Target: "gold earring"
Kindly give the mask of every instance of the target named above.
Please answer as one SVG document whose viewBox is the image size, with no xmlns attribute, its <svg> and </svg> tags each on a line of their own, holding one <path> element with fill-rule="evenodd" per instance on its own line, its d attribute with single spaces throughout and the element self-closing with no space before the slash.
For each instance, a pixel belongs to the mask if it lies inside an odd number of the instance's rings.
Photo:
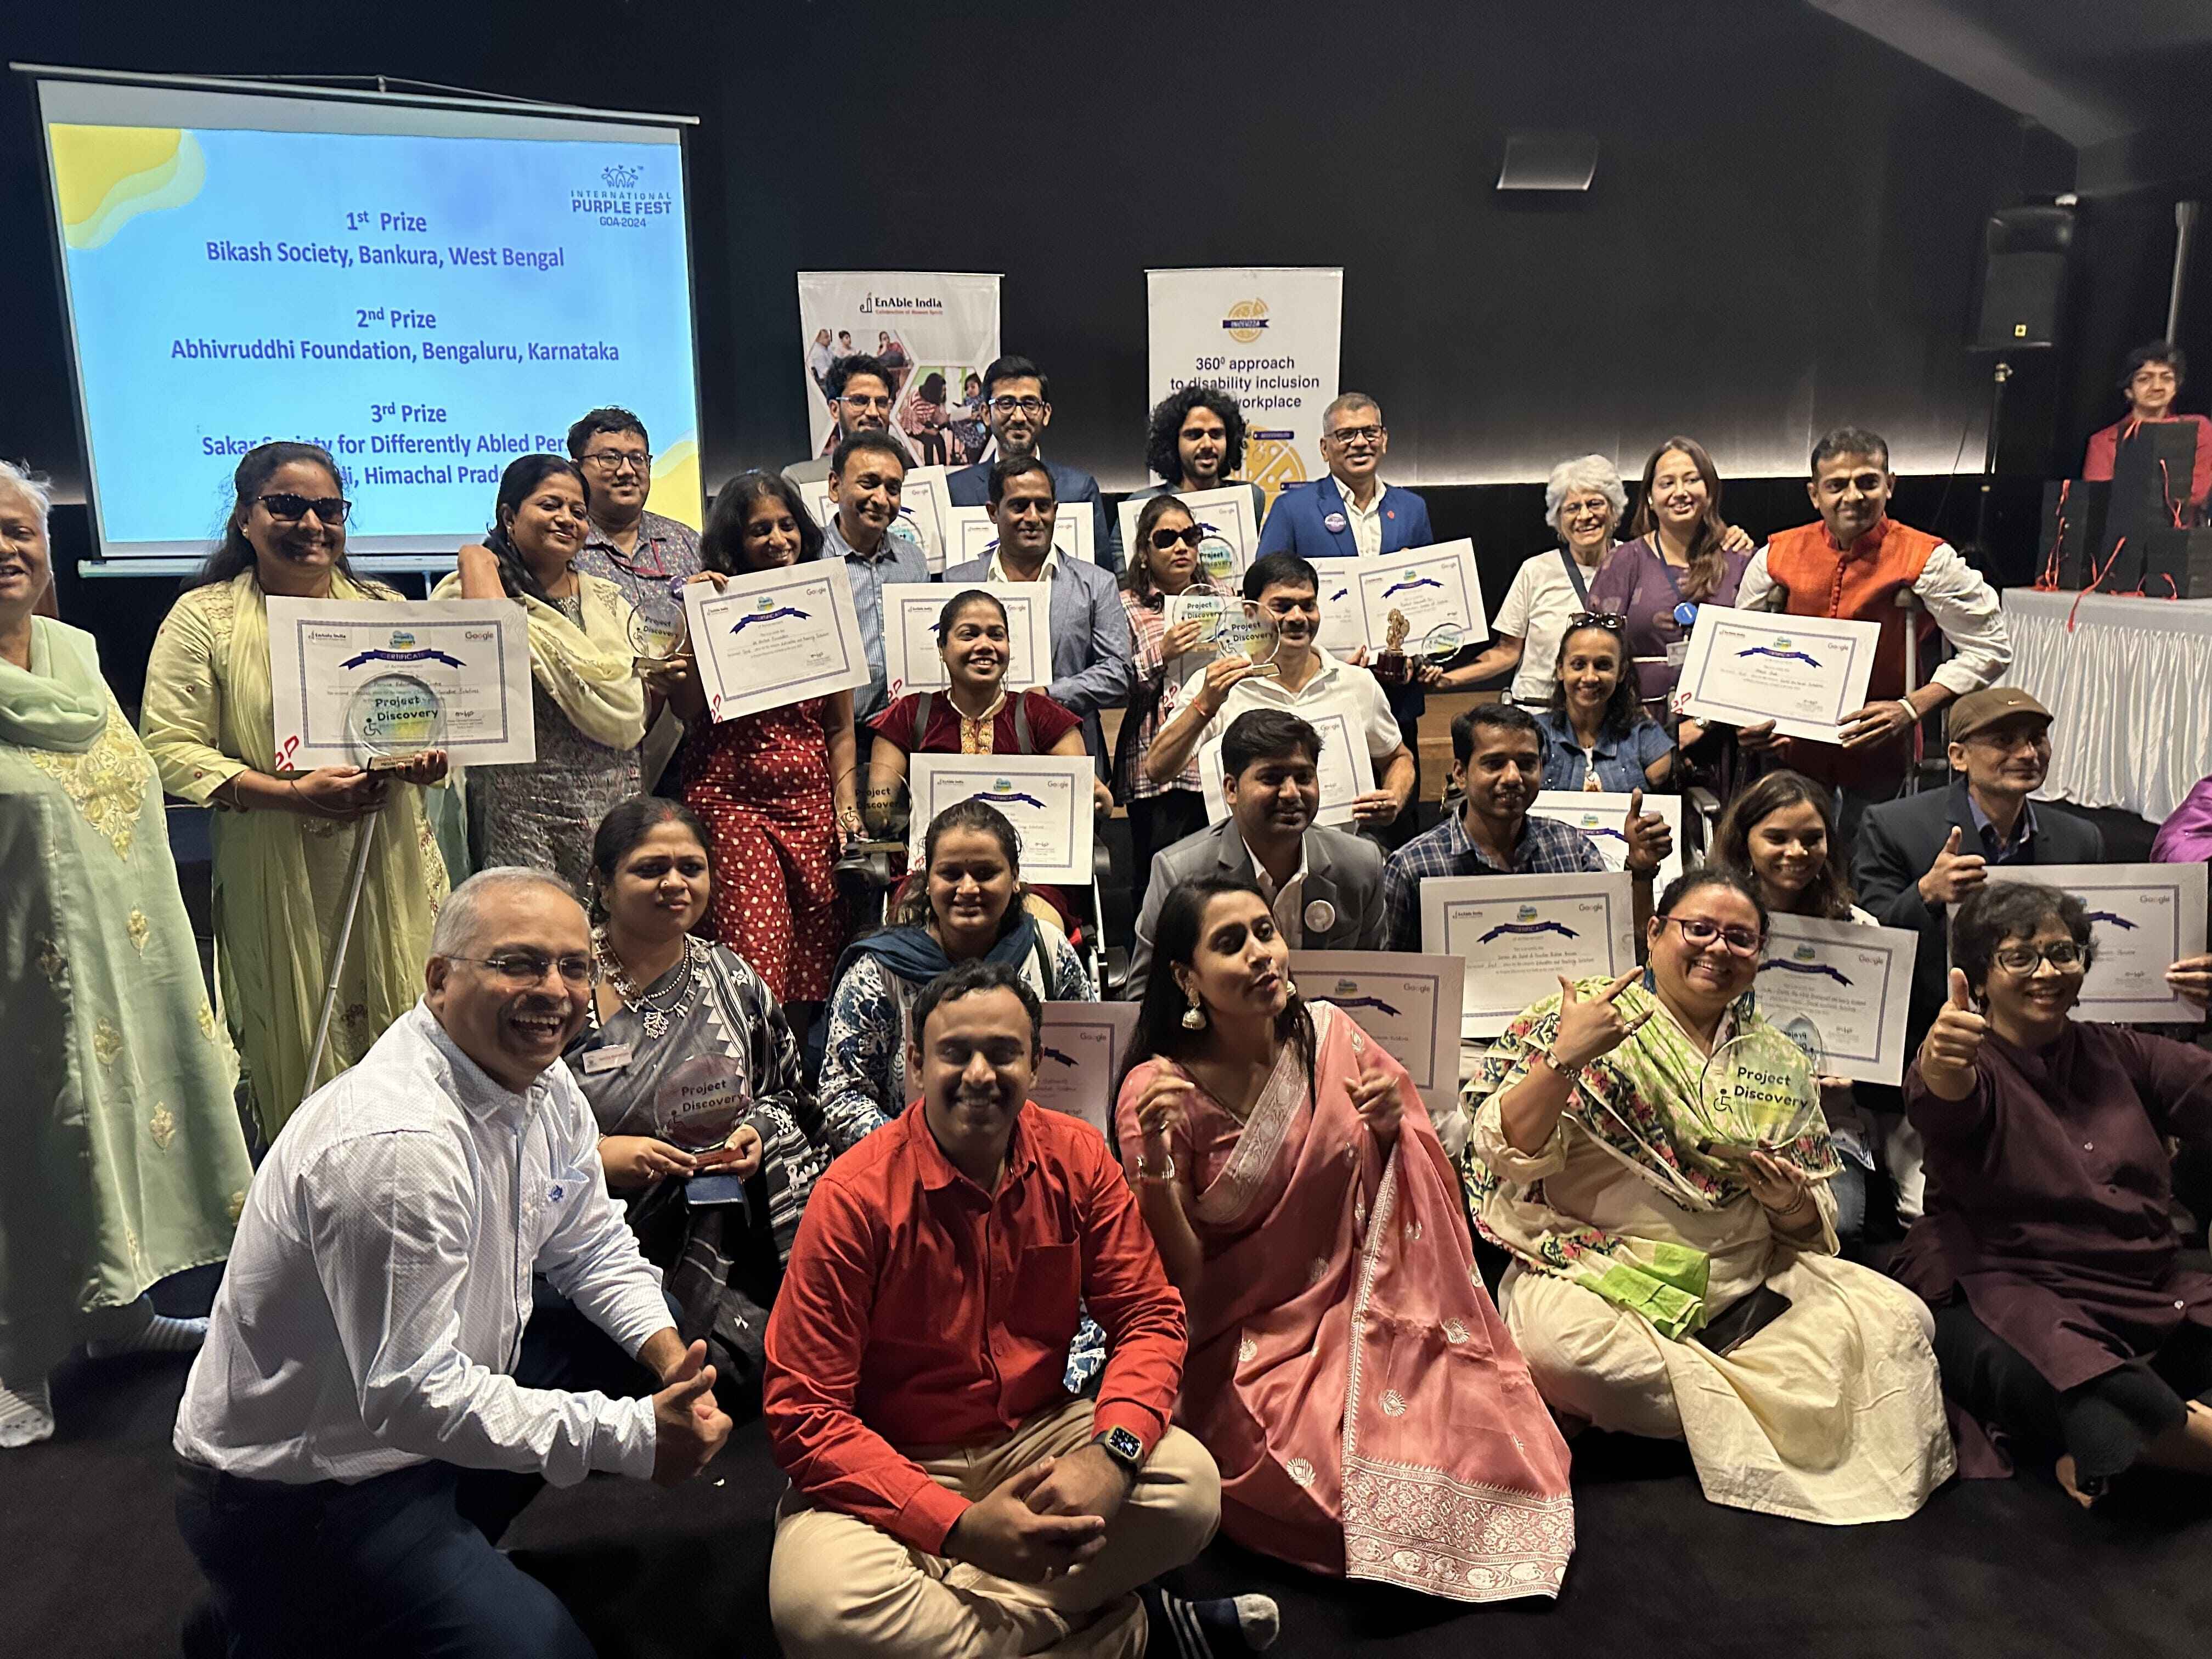
<svg viewBox="0 0 2212 1659">
<path fill-rule="evenodd" d="M 1286 999 L 1295 999 L 1298 994 L 1295 981 L 1285 974 L 1284 983 Z"/>
<path fill-rule="evenodd" d="M 1194 994 L 1186 990 L 1186 994 L 1189 1000 L 1189 1005 L 1181 1018 L 1182 1028 L 1195 1032 L 1206 1029 L 1207 1021 L 1202 1005 Z"/>
</svg>

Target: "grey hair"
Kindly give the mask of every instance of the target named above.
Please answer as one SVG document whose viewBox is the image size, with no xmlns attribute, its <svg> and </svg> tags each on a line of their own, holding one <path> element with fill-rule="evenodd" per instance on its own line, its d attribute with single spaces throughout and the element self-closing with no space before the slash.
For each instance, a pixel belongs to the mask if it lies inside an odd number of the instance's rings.
<svg viewBox="0 0 2212 1659">
<path fill-rule="evenodd" d="M 1557 529 L 1562 505 L 1571 494 L 1593 490 L 1603 495 L 1612 506 L 1617 523 L 1627 514 L 1627 495 L 1616 464 L 1603 455 L 1594 453 L 1558 464 L 1549 474 L 1546 491 L 1546 521 Z"/>
<path fill-rule="evenodd" d="M 429 953 L 434 957 L 457 958 L 472 949 L 486 902 L 497 892 L 526 886 L 544 887 L 577 903 L 574 893 L 563 881 L 546 872 L 517 866 L 495 866 L 477 872 L 453 889 L 440 909 L 434 927 Z"/>
<path fill-rule="evenodd" d="M 48 480 L 43 476 L 32 473 L 15 463 L 0 459 L 0 488 L 12 486 L 21 491 L 37 508 L 44 532 L 50 520 L 52 500 Z"/>
<path fill-rule="evenodd" d="M 1336 415 L 1355 408 L 1374 409 L 1379 422 L 1382 412 L 1378 402 L 1370 395 L 1358 392 L 1346 392 L 1334 398 L 1322 410 L 1322 431 L 1327 432 L 1330 420 Z"/>
</svg>

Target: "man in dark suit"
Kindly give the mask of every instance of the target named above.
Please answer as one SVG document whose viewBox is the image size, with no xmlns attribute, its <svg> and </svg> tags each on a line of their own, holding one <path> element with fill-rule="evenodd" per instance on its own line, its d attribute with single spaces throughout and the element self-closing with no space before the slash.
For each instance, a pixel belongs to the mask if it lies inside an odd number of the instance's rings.
<svg viewBox="0 0 2212 1659">
<path fill-rule="evenodd" d="M 1434 543 L 1425 502 L 1413 490 L 1387 484 L 1378 477 L 1389 436 L 1377 402 L 1366 393 L 1346 392 L 1335 398 L 1323 411 L 1321 447 L 1329 474 L 1311 485 L 1285 489 L 1278 496 L 1261 532 L 1257 555 L 1285 550 L 1313 562 L 1336 557 L 1377 557 Z M 1413 799 L 1419 801 L 1419 722 L 1426 703 L 1422 684 L 1418 681 L 1388 688 L 1391 708 L 1417 766 Z M 1385 845 L 1395 848 L 1419 830 L 1418 813 L 1407 811 L 1384 832 Z"/>
<path fill-rule="evenodd" d="M 987 422 L 995 442 L 998 459 L 1043 459 L 1038 453 L 1041 435 L 1053 416 L 1048 381 L 1034 362 L 1018 356 L 1001 356 L 987 367 L 982 377 Z M 1060 507 L 1086 508 L 1093 516 L 1095 561 L 1099 567 L 1118 576 L 1123 566 L 1118 529 L 1108 516 L 1096 477 L 1082 470 L 1045 461 Z M 991 465 L 988 460 L 952 471 L 946 481 L 952 504 L 969 507 L 988 505 Z"/>
<path fill-rule="evenodd" d="M 1853 877 L 1860 903 L 1884 925 L 1918 932 L 1908 1042 L 1913 1047 L 1945 1001 L 1948 908 L 1984 881 L 1991 866 L 2093 863 L 2105 860 L 2104 837 L 2095 824 L 2030 800 L 2045 780 L 2051 754 L 2049 710 L 2017 686 L 1993 686 L 1968 693 L 1950 705 L 1948 757 L 1958 776 L 1948 791 L 1922 793 L 1869 807 L 1853 848 Z"/>
<path fill-rule="evenodd" d="M 1138 918 L 1127 996 L 1141 1000 L 1149 975 L 1158 920 L 1168 891 L 1176 884 L 1215 872 L 1253 880 L 1267 898 L 1284 936 L 1293 949 L 1384 950 L 1382 854 L 1373 842 L 1313 822 L 1321 799 L 1317 768 L 1322 739 L 1310 724 L 1285 710 L 1249 709 L 1231 723 L 1223 737 L 1224 789 L 1231 817 L 1156 854 L 1143 910 Z"/>
</svg>

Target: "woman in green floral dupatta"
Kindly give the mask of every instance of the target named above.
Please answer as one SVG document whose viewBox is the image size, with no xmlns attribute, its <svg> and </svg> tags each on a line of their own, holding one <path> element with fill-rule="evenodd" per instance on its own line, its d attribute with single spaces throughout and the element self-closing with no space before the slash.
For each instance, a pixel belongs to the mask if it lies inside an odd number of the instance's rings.
<svg viewBox="0 0 2212 1659">
<path fill-rule="evenodd" d="M 0 1448 L 29 1444 L 54 1432 L 47 1374 L 81 1340 L 95 1352 L 187 1352 L 198 1346 L 206 1322 L 157 1317 L 144 1292 L 161 1278 L 226 1256 L 250 1171 L 232 1097 L 236 1068 L 211 1011 L 170 852 L 160 778 L 103 681 L 91 635 L 33 612 L 51 581 L 43 490 L 18 470 L 0 462 L 0 1047 L 12 1066 L 0 1121 Z"/>
<path fill-rule="evenodd" d="M 423 787 L 443 781 L 446 756 L 434 750 L 400 769 L 370 773 L 351 766 L 293 770 L 276 756 L 266 600 L 272 596 L 356 600 L 396 600 L 392 589 L 355 578 L 343 560 L 347 513 L 334 461 L 317 446 L 279 441 L 258 447 L 241 459 L 234 477 L 234 501 L 222 541 L 164 621 L 149 659 L 141 732 L 169 793 L 214 809 L 214 913 L 223 1011 L 237 1040 L 262 1133 L 271 1139 L 307 1093 L 351 1066 L 420 995 L 431 929 L 448 879 L 424 809 Z M 374 814 L 378 820 L 326 1050 L 314 1078 L 307 1070 L 356 839 Z"/>
<path fill-rule="evenodd" d="M 1887 1278 L 1835 1258 L 1834 1206 L 1825 1183 L 1837 1168 L 1802 1056 L 1771 1068 L 1772 1118 L 1803 1130 L 1793 1139 L 1731 1139 L 1699 1101 L 1710 1057 L 1731 1042 L 1775 1031 L 1749 1006 L 1766 915 L 1738 876 L 1705 868 L 1669 885 L 1649 924 L 1647 972 L 1570 986 L 1519 1016 L 1486 1055 L 1465 1097 L 1474 1118 L 1464 1170 L 1480 1231 L 1516 1257 L 1499 1290 L 1504 1312 L 1542 1394 L 1562 1417 L 1643 1436 L 1686 1440 L 1709 1500 L 1832 1525 L 1899 1518 L 1912 1513 L 1954 1466 L 1924 1306 Z"/>
</svg>

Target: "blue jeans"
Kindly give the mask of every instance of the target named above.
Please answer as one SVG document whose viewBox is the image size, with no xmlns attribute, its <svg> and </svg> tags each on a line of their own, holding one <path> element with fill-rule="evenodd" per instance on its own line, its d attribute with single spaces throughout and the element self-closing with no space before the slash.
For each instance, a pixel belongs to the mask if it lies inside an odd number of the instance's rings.
<svg viewBox="0 0 2212 1659">
<path fill-rule="evenodd" d="M 180 1462 L 176 1509 L 180 1531 L 212 1586 L 213 1614 L 188 1626 L 186 1652 L 259 1659 L 422 1656 L 427 1659 L 593 1659 L 593 1647 L 555 1595 L 497 1552 L 495 1543 L 544 1483 L 538 1476 L 432 1462 L 357 1482 L 282 1483 L 231 1476 L 195 1463 Z M 514 1377 L 526 1386 L 637 1395 L 652 1389 L 653 1377 L 541 1281 Z"/>
</svg>

